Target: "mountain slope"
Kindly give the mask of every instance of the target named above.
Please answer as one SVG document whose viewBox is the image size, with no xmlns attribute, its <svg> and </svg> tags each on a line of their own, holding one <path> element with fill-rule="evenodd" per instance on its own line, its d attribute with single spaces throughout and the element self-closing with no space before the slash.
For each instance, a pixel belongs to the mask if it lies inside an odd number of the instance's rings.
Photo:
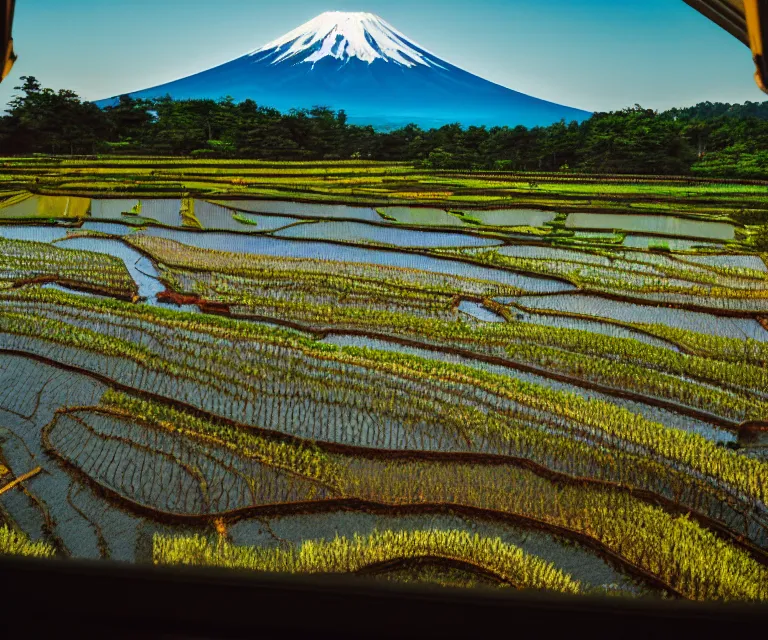
<svg viewBox="0 0 768 640">
<path fill-rule="evenodd" d="M 321 105 L 346 110 L 351 122 L 395 127 L 412 121 L 425 127 L 457 122 L 467 125 L 547 125 L 560 120 L 584 120 L 590 113 L 531 97 L 480 78 L 444 61 L 415 43 L 373 14 L 330 12 L 321 15 L 278 39 L 241 58 L 192 76 L 145 90 L 129 93 L 136 98 L 153 98 L 169 95 L 177 99 L 233 97 L 238 102 L 247 99 L 284 111 Z M 99 102 L 101 107 L 116 103 L 116 97 Z"/>
</svg>

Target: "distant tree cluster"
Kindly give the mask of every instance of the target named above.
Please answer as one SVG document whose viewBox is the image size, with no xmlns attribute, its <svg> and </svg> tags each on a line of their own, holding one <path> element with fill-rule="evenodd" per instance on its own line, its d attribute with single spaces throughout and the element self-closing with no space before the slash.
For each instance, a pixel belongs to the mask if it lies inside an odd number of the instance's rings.
<svg viewBox="0 0 768 640">
<path fill-rule="evenodd" d="M 284 113 L 248 100 L 236 104 L 232 99 L 175 101 L 168 97 L 142 102 L 123 95 L 117 105 L 103 110 L 80 99 L 73 91 L 44 89 L 34 77 L 25 77 L 5 116 L 0 117 L 0 155 L 16 155 L 37 153 L 83 155 L 103 153 L 287 160 L 367 159 L 385 161 L 412 161 L 434 169 L 534 171 L 574 171 L 611 173 L 666 174 L 697 174 L 715 177 L 768 178 L 768 102 L 737 105 L 706 102 L 690 108 L 658 112 L 637 106 L 612 113 L 597 113 L 582 123 L 559 122 L 547 127 L 466 127 L 456 123 L 427 131 L 413 124 L 391 131 L 377 131 L 373 127 L 348 124 L 346 113 L 321 107 Z"/>
</svg>

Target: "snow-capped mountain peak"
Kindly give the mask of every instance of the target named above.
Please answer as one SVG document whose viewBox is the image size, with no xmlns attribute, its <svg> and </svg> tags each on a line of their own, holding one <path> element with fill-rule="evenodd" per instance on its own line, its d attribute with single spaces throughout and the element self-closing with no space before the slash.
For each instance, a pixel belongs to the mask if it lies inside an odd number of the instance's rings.
<svg viewBox="0 0 768 640">
<path fill-rule="evenodd" d="M 410 68 L 418 65 L 443 68 L 438 59 L 376 15 L 362 12 L 326 12 L 294 30 L 256 50 L 249 55 L 271 60 L 272 65 L 287 61 L 294 63 L 304 62 L 312 64 L 329 57 L 344 61 L 354 58 L 370 63 L 381 60 Z"/>
<path fill-rule="evenodd" d="M 581 121 L 590 116 L 587 112 L 538 99 L 491 82 L 458 67 L 422 47 L 373 13 L 328 12 L 321 15 L 251 53 L 184 78 L 130 93 L 133 98 L 151 100 L 169 96 L 178 100 L 218 100 L 227 96 L 239 103 L 248 101 L 283 112 L 309 110 L 318 105 L 345 112 L 350 123 L 391 128 L 414 124 L 427 128 L 459 123 L 465 126 L 545 126 L 564 119 Z M 98 102 L 101 107 L 119 104 L 120 96 L 114 96 Z"/>
</svg>

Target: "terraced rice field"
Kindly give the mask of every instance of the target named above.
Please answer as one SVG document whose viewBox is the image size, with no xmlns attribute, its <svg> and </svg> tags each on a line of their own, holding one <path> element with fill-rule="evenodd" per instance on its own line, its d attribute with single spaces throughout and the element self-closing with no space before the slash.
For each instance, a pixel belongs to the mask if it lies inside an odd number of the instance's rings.
<svg viewBox="0 0 768 640">
<path fill-rule="evenodd" d="M 744 235 L 723 237 L 720 246 L 700 242 L 736 225 L 706 217 L 681 221 L 657 214 L 651 225 L 582 224 L 580 234 L 554 210 L 438 206 L 417 208 L 398 201 L 334 204 L 248 199 L 241 193 L 203 197 L 91 199 L 86 190 L 64 196 L 13 195 L 0 205 L 0 553 L 128 561 L 138 563 L 212 565 L 259 571 L 356 574 L 382 580 L 637 597 L 760 602 L 768 598 L 768 265 Z M 667 233 L 683 244 L 658 251 L 630 241 L 626 232 Z"/>
</svg>

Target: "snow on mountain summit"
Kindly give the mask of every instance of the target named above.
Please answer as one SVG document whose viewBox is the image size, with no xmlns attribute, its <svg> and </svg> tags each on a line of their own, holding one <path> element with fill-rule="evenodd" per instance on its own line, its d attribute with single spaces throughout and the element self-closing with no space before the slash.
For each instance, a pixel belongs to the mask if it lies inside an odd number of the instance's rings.
<svg viewBox="0 0 768 640">
<path fill-rule="evenodd" d="M 381 18 L 371 13 L 355 12 L 326 12 L 279 38 L 254 51 L 250 56 L 257 56 L 261 59 L 271 58 L 270 63 L 275 64 L 287 61 L 313 63 L 329 57 L 344 61 L 354 58 L 370 63 L 379 60 L 395 63 L 410 68 L 418 65 L 443 68 L 436 57 L 409 39 Z"/>
</svg>

